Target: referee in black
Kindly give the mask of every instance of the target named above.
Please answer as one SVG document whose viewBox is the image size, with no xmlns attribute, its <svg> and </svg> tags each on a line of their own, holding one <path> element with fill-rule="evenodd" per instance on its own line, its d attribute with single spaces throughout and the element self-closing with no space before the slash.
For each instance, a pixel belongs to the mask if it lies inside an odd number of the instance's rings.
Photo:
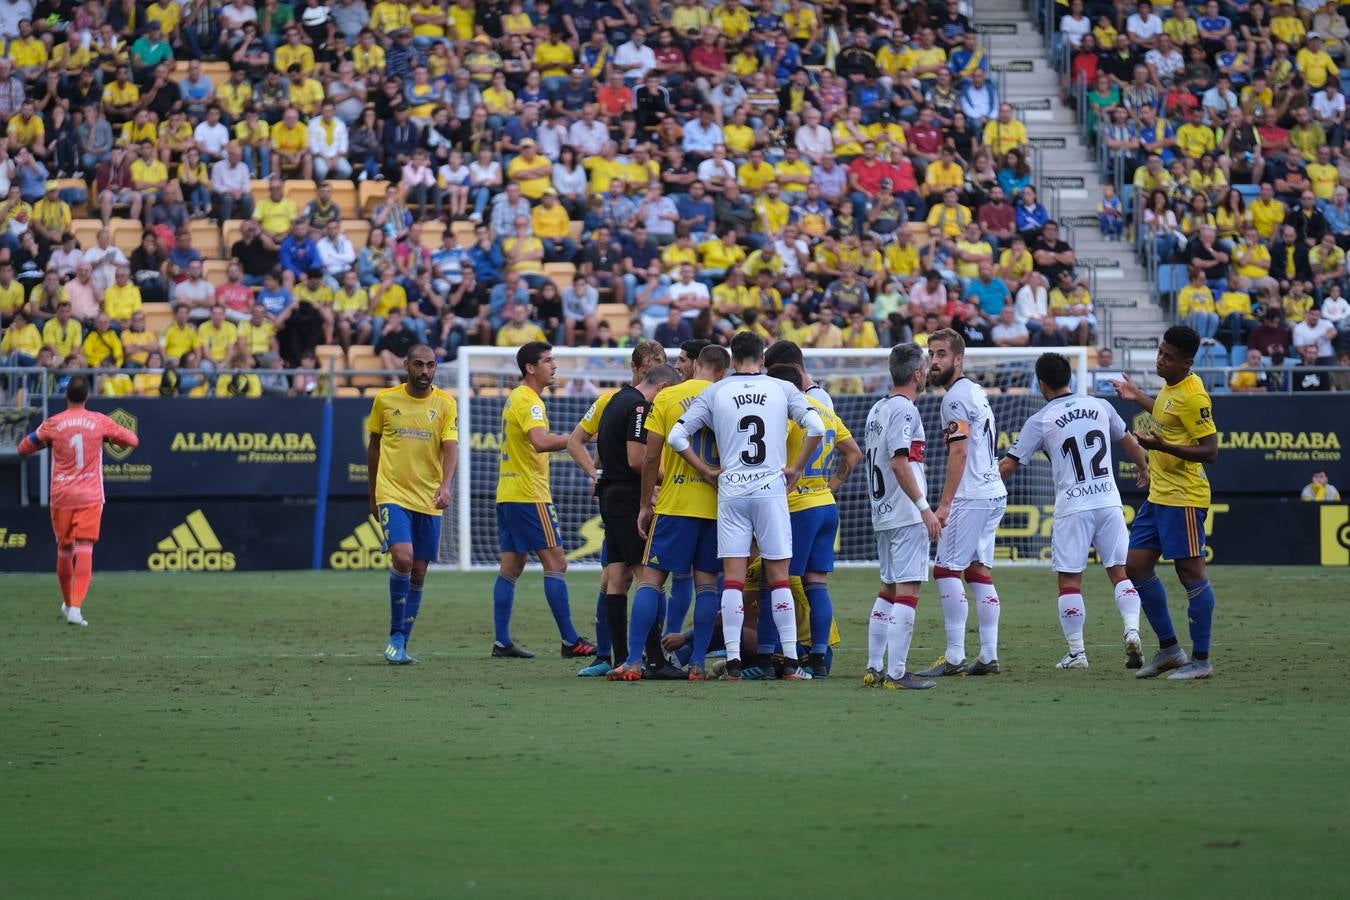
<svg viewBox="0 0 1350 900">
<path fill-rule="evenodd" d="M 682 380 L 678 372 L 667 364 L 654 366 L 636 385 L 626 384 L 610 400 L 598 425 L 597 440 L 600 473 L 597 488 L 609 563 L 607 571 L 606 618 L 610 629 L 614 668 L 609 675 L 610 680 L 640 680 L 644 674 L 639 663 L 634 672 L 625 664 L 629 656 L 627 613 L 628 594 L 635 570 L 643 558 L 645 543 L 637 528 L 641 496 L 641 478 L 647 434 L 645 420 L 653 399 L 661 389 Z M 658 666 L 666 662 L 659 643 L 660 627 L 658 622 L 647 641 L 649 661 Z"/>
</svg>

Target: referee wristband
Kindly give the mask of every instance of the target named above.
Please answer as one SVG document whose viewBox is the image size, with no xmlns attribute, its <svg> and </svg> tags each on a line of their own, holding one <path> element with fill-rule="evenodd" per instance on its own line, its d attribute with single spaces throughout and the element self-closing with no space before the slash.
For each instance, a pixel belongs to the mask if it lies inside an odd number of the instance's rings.
<svg viewBox="0 0 1350 900">
<path fill-rule="evenodd" d="M 915 503 L 916 507 L 920 512 L 930 510 L 930 505 L 926 498 L 927 497 L 920 497 Z"/>
</svg>

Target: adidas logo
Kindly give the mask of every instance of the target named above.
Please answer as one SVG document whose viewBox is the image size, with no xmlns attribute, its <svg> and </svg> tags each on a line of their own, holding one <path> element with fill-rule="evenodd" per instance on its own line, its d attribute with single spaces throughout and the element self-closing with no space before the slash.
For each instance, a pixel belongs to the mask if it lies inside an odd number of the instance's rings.
<svg viewBox="0 0 1350 900">
<path fill-rule="evenodd" d="M 362 570 L 380 570 L 388 567 L 388 554 L 382 551 L 381 527 L 377 519 L 372 514 L 354 529 L 352 533 L 340 541 L 339 548 L 330 554 L 328 562 L 333 570 L 357 571 Z"/>
<path fill-rule="evenodd" d="M 226 551 L 202 511 L 198 509 L 189 514 L 183 523 L 173 529 L 171 535 L 158 543 L 156 551 L 150 554 L 147 561 L 148 570 L 159 572 L 174 572 L 233 571 L 236 567 L 236 555 Z"/>
</svg>

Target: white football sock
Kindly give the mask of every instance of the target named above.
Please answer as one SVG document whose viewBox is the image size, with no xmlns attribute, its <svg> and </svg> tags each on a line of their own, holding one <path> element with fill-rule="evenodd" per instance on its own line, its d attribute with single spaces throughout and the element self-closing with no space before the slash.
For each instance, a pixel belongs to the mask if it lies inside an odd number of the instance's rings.
<svg viewBox="0 0 1350 900">
<path fill-rule="evenodd" d="M 906 674 L 907 657 L 913 637 L 916 609 L 908 603 L 917 603 L 917 598 L 899 597 L 892 606 L 893 624 L 889 629 L 887 642 L 889 661 L 888 675 L 896 681 Z"/>
<path fill-rule="evenodd" d="M 947 643 L 945 656 L 948 663 L 959 664 L 965 660 L 965 633 L 968 611 L 968 605 L 963 583 L 960 578 L 940 577 L 936 579 L 940 593 Z"/>
<path fill-rule="evenodd" d="M 1115 585 L 1115 601 L 1124 624 L 1125 631 L 1138 631 L 1140 622 L 1140 597 L 1131 580 L 1126 578 Z"/>
<path fill-rule="evenodd" d="M 721 604 L 724 639 L 728 659 L 740 661 L 740 652 L 741 636 L 744 620 L 743 591 L 741 587 L 724 586 Z"/>
<path fill-rule="evenodd" d="M 888 632 L 893 622 L 891 611 L 893 605 L 889 600 L 878 595 L 869 620 L 868 631 L 868 668 L 882 672 L 884 664 L 884 656 L 888 641 Z"/>
<path fill-rule="evenodd" d="M 1058 600 L 1060 623 L 1070 652 L 1075 654 L 1085 651 L 1083 633 L 1086 621 L 1086 611 L 1082 593 L 1075 591 L 1066 593 L 1061 591 Z"/>
<path fill-rule="evenodd" d="M 997 659 L 998 647 L 998 626 L 1001 606 L 993 583 L 974 582 L 970 586 L 977 608 L 981 649 L 979 658 L 983 662 L 991 662 Z"/>
<path fill-rule="evenodd" d="M 785 582 L 772 588 L 770 592 L 771 612 L 785 658 L 793 661 L 797 661 L 797 635 L 795 606 L 790 584 Z"/>
</svg>

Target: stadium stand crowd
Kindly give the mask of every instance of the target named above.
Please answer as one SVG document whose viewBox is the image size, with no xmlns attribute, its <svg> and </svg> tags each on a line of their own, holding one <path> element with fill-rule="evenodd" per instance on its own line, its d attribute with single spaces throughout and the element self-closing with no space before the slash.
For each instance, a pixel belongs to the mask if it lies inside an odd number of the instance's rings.
<svg viewBox="0 0 1350 900">
<path fill-rule="evenodd" d="M 464 344 L 626 346 L 646 335 L 672 347 L 694 336 L 724 341 L 741 329 L 815 348 L 877 347 L 953 326 L 975 347 L 1090 344 L 1096 325 L 1088 283 L 1033 185 L 1028 128 L 998 96 L 986 53 L 959 0 L 938 3 L 673 0 L 470 0 L 297 2 L 0 0 L 0 112 L 8 126 L 0 160 L 0 305 L 9 364 L 147 370 L 99 379 L 101 393 L 276 394 L 314 390 L 319 378 L 228 374 L 242 368 L 319 368 L 332 357 L 353 368 L 395 369 L 417 340 L 452 360 Z M 1206 9 L 1180 32 L 1147 12 L 1094 2 L 1096 25 L 1078 32 L 1080 0 L 1061 19 L 1076 75 L 1094 81 L 1093 107 L 1146 203 L 1161 190 L 1160 248 L 1205 270 L 1182 313 L 1208 336 L 1252 340 L 1266 311 L 1281 306 L 1298 325 L 1316 302 L 1347 326 L 1344 249 L 1349 233 L 1335 49 L 1346 26 L 1335 9 L 1321 42 L 1284 9 L 1265 26 L 1255 2 L 1219 35 Z M 1229 181 L 1245 177 L 1271 185 L 1265 206 L 1229 204 Z M 1258 279 L 1239 249 L 1269 243 L 1280 265 Z M 1251 289 L 1265 293 L 1235 318 L 1225 297 Z M 1244 105 L 1258 124 L 1250 141 L 1240 135 Z M 1169 34 L 1192 56 L 1178 67 Z M 1175 97 L 1186 125 L 1171 125 Z M 1279 243 L 1292 225 L 1296 247 Z M 1286 132 L 1285 118 L 1310 118 Z"/>
</svg>

